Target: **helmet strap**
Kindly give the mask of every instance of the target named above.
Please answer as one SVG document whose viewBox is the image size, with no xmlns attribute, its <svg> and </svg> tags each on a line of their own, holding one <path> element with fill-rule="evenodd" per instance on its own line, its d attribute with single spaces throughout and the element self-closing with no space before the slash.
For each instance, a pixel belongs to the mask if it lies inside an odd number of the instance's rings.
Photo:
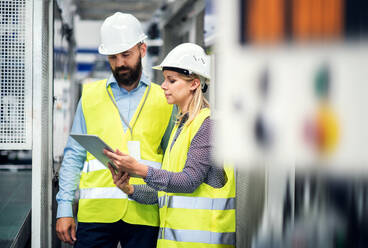
<svg viewBox="0 0 368 248">
<path fill-rule="evenodd" d="M 206 83 L 205 83 L 203 83 L 201 89 L 204 94 L 207 90 L 208 86 Z"/>
<path fill-rule="evenodd" d="M 189 75 L 192 73 L 188 70 L 183 69 L 175 67 L 168 67 L 164 66 L 162 69 L 162 71 L 167 70 L 174 71 L 188 76 Z"/>
</svg>

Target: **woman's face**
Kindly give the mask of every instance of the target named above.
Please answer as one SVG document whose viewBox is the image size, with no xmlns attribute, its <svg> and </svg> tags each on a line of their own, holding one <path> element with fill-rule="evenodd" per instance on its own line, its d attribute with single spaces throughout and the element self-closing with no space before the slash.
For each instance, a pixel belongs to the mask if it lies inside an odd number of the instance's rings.
<svg viewBox="0 0 368 248">
<path fill-rule="evenodd" d="M 165 79 L 161 86 L 164 91 L 166 97 L 169 104 L 177 104 L 181 110 L 185 110 L 191 99 L 193 95 L 193 91 L 198 87 L 195 79 L 190 82 L 186 81 L 180 77 L 180 73 L 168 70 L 164 70 L 163 73 Z"/>
</svg>

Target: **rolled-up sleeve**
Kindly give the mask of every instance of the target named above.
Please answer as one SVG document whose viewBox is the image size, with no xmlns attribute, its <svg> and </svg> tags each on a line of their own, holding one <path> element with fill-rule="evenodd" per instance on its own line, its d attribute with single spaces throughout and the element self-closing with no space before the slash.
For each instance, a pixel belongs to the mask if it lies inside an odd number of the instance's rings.
<svg viewBox="0 0 368 248">
<path fill-rule="evenodd" d="M 66 146 L 64 150 L 64 154 L 62 164 L 59 173 L 59 191 L 56 196 L 56 200 L 58 204 L 57 214 L 56 218 L 65 217 L 73 217 L 72 205 L 75 197 L 75 193 L 79 182 L 81 171 L 83 168 L 84 162 L 86 158 L 86 150 L 81 146 L 74 139 L 69 136 Z M 80 101 L 79 101 L 75 115 L 72 127 L 71 133 L 75 133 L 86 134 L 86 126 L 84 117 Z"/>
<path fill-rule="evenodd" d="M 133 194 L 129 195 L 128 197 L 140 203 L 145 204 L 154 204 L 158 203 L 157 192 L 156 190 L 152 188 L 147 185 L 133 185 L 134 189 L 134 190 Z"/>
<path fill-rule="evenodd" d="M 174 193 L 192 193 L 203 183 L 211 183 L 213 187 L 222 187 L 225 183 L 225 174 L 222 168 L 214 166 L 211 156 L 212 145 L 211 144 L 211 130 L 212 122 L 208 117 L 199 129 L 192 141 L 187 155 L 187 159 L 182 172 L 171 172 L 161 169 L 149 168 L 145 181 L 151 188 L 162 191 Z"/>
</svg>

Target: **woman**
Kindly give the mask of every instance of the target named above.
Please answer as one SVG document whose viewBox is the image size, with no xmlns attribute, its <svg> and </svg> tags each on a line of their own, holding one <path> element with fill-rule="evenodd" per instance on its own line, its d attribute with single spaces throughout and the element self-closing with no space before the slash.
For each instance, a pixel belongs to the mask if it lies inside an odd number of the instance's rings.
<svg viewBox="0 0 368 248">
<path fill-rule="evenodd" d="M 163 159 L 162 169 L 156 169 L 140 163 L 132 157 L 117 150 L 114 154 L 106 150 L 104 152 L 119 169 L 117 174 L 110 168 L 115 184 L 133 199 L 141 203 L 150 204 L 158 203 L 160 215 L 160 229 L 157 247 L 207 247 L 235 247 L 235 185 L 233 169 L 225 167 L 225 170 L 212 165 L 210 154 L 211 145 L 210 141 L 211 125 L 209 105 L 201 92 L 207 88 L 206 82 L 210 79 L 210 60 L 201 47 L 191 43 L 185 43 L 175 47 L 159 66 L 153 68 L 162 70 L 165 80 L 161 85 L 169 104 L 176 104 L 179 110 L 178 121 L 171 134 L 170 140 Z M 128 173 L 134 174 L 143 178 L 147 185 L 130 185 Z"/>
</svg>

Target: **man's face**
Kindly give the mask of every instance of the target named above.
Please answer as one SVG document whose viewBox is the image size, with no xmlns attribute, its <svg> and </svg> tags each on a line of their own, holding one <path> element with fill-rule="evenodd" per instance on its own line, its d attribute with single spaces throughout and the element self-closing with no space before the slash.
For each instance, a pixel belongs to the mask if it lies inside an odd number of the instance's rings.
<svg viewBox="0 0 368 248">
<path fill-rule="evenodd" d="M 113 55 L 109 55 L 108 58 L 112 72 L 119 85 L 130 86 L 137 82 L 141 75 L 142 69 L 141 59 L 145 54 L 145 46 L 142 50 L 142 48 L 146 44 L 137 45 L 130 49 L 121 53 Z"/>
</svg>

